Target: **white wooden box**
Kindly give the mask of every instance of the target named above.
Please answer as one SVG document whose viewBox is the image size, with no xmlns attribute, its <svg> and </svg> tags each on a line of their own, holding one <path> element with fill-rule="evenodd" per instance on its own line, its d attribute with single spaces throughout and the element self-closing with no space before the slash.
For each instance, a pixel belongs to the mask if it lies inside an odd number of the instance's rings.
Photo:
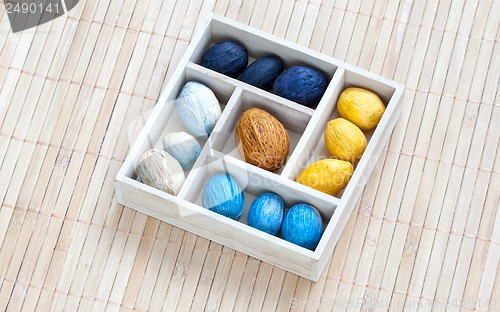
<svg viewBox="0 0 500 312">
<path fill-rule="evenodd" d="M 274 36 L 219 16 L 211 15 L 194 38 L 128 154 L 116 178 L 116 196 L 119 203 L 224 245 L 312 280 L 318 280 L 379 157 L 390 136 L 400 112 L 404 86 L 387 79 Z M 186 82 L 192 80 L 200 82 L 212 89 L 220 101 L 223 113 L 208 141 L 204 143 L 202 152 L 193 169 L 186 173 L 186 180 L 176 197 L 136 181 L 135 167 L 141 154 L 152 147 L 161 148 L 162 137 L 169 132 L 187 131 L 177 114 L 175 100 L 180 90 Z M 336 105 L 339 94 L 348 86 L 362 87 L 376 92 L 386 104 L 386 110 L 376 129 L 366 133 L 368 145 L 348 185 L 335 197 L 328 195 L 294 182 L 299 172 L 315 160 L 329 157 L 322 137 L 326 122 L 338 116 Z M 273 53 L 279 55 L 285 62 L 285 67 L 300 64 L 320 69 L 329 75 L 330 81 L 323 98 L 314 110 L 197 65 L 209 45 L 224 39 L 232 39 L 243 43 L 248 50 L 251 60 Z M 315 251 L 311 251 L 250 227 L 246 223 L 246 216 L 249 206 L 255 197 L 266 190 L 281 194 L 287 208 L 296 203 L 303 202 L 313 205 L 320 211 L 325 225 L 324 233 Z M 291 143 L 290 155 L 285 167 L 274 173 L 255 167 L 243 161 L 234 147 L 234 128 L 243 110 L 255 106 L 263 108 L 280 120 L 289 131 Z M 204 184 L 212 174 L 227 172 L 237 179 L 245 192 L 245 210 L 240 221 L 234 221 L 202 207 L 200 198 Z"/>
</svg>

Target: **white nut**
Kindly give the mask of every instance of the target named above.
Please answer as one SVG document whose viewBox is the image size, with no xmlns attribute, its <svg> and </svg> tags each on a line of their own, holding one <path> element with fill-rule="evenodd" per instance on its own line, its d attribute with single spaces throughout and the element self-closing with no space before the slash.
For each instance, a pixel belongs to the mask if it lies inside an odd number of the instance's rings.
<svg viewBox="0 0 500 312">
<path fill-rule="evenodd" d="M 152 149 L 145 152 L 141 155 L 136 169 L 136 173 L 143 183 L 173 195 L 177 195 L 181 188 L 185 180 L 184 172 L 181 166 L 177 160 L 166 152 Z"/>
</svg>

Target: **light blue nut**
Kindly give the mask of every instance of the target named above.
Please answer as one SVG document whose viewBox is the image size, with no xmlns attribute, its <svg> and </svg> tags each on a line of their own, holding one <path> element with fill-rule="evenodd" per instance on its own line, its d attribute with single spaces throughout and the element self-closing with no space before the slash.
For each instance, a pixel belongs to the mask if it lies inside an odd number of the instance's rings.
<svg viewBox="0 0 500 312">
<path fill-rule="evenodd" d="M 199 143 L 196 138 L 185 132 L 177 132 L 175 133 L 171 133 L 166 135 L 163 140 L 163 146 L 165 150 L 179 162 L 185 172 L 191 170 L 196 160 L 201 152 L 201 147 Z"/>
<path fill-rule="evenodd" d="M 323 231 L 322 219 L 318 210 L 314 207 L 310 205 L 302 203 L 300 203 L 291 207 L 285 215 L 282 226 L 282 237 L 286 240 L 300 246 L 311 250 L 315 250 L 321 238 Z"/>
<path fill-rule="evenodd" d="M 202 198 L 202 203 L 205 208 L 235 220 L 239 220 L 242 214 L 244 207 L 244 195 L 237 181 L 228 174 L 218 174 L 211 177 L 204 186 Z"/>
<path fill-rule="evenodd" d="M 279 195 L 271 192 L 266 192 L 261 194 L 254 200 L 249 209 L 248 216 L 248 225 L 272 235 L 277 235 L 282 225 L 284 214 L 284 201 Z"/>
<path fill-rule="evenodd" d="M 195 137 L 208 137 L 213 130 L 222 113 L 218 99 L 210 88 L 198 82 L 190 81 L 185 84 L 178 96 L 176 103 L 179 115 L 185 126 Z"/>
</svg>

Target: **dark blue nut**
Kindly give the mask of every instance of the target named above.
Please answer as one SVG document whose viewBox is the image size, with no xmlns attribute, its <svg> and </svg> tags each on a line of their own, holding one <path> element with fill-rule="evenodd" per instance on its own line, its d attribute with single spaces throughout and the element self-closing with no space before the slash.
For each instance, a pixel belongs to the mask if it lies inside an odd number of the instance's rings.
<svg viewBox="0 0 500 312">
<path fill-rule="evenodd" d="M 240 76 L 240 80 L 249 84 L 265 90 L 269 90 L 272 86 L 277 77 L 283 72 L 284 66 L 284 62 L 280 57 L 275 55 L 268 56 L 258 59 L 248 66 L 245 70 Z"/>
<path fill-rule="evenodd" d="M 242 214 L 244 207 L 244 195 L 237 181 L 233 177 L 228 174 L 218 174 L 211 177 L 204 186 L 202 198 L 202 202 L 204 207 L 219 214 L 235 220 L 239 220 Z"/>
<path fill-rule="evenodd" d="M 282 73 L 275 81 L 273 87 L 273 93 L 295 102 L 299 103 L 308 107 L 314 107 L 321 99 L 328 85 L 328 79 L 323 73 L 309 67 L 301 66 L 293 66 Z"/>
<path fill-rule="evenodd" d="M 248 54 L 246 48 L 237 42 L 231 41 L 225 41 L 217 43 L 209 48 L 202 57 L 201 66 L 208 68 L 233 78 L 237 78 L 245 69 L 248 63 Z"/>
<path fill-rule="evenodd" d="M 258 196 L 251 205 L 248 212 L 248 225 L 252 227 L 273 235 L 278 234 L 282 224 L 284 213 L 284 200 L 277 194 L 269 192 L 265 192 Z"/>
<path fill-rule="evenodd" d="M 305 204 L 296 204 L 289 209 L 284 218 L 282 226 L 282 236 L 285 240 L 305 248 L 312 250 L 316 248 L 321 238 L 323 231 L 322 219 L 317 209 L 311 205 Z"/>
</svg>

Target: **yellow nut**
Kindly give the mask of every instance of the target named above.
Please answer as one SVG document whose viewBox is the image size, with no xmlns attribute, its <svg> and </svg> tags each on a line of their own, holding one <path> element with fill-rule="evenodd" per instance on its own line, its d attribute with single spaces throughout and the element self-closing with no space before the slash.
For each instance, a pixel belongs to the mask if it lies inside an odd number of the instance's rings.
<svg viewBox="0 0 500 312">
<path fill-rule="evenodd" d="M 337 106 L 340 116 L 350 121 L 356 125 L 362 130 L 370 130 L 376 127 L 382 116 L 385 110 L 384 104 L 377 94 L 371 91 L 361 88 L 351 87 L 344 90 L 338 99 Z"/>
<path fill-rule="evenodd" d="M 328 122 L 324 134 L 324 138 L 326 146 L 329 152 L 333 157 L 341 160 L 348 161 L 354 164 L 358 162 L 362 155 L 367 145 L 367 141 L 364 134 L 356 125 L 345 119 L 341 118 L 337 118 Z"/>
<path fill-rule="evenodd" d="M 350 179 L 353 173 L 353 166 L 350 162 L 334 159 L 323 159 L 325 160 L 316 161 L 301 172 L 297 177 L 295 181 L 301 184 L 305 185 L 322 192 L 333 196 L 346 186 Z"/>
</svg>

